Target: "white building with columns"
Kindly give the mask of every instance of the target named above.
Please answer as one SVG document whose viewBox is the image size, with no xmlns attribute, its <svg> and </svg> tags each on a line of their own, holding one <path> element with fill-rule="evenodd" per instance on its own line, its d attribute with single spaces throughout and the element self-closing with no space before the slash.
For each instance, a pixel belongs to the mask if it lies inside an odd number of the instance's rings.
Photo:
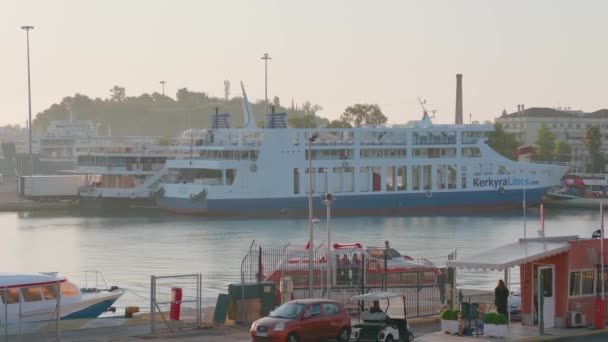
<svg viewBox="0 0 608 342">
<path fill-rule="evenodd" d="M 567 142 L 572 148 L 571 158 L 572 172 L 583 172 L 585 167 L 586 158 L 588 153 L 583 143 L 583 137 L 585 136 L 587 128 L 595 125 L 599 126 L 602 137 L 602 144 L 601 151 L 608 156 L 608 109 L 603 109 L 588 113 L 568 108 L 549 108 L 535 107 L 526 109 L 523 105 L 519 105 L 518 110 L 512 113 L 508 114 L 504 110 L 501 116 L 495 119 L 495 122 L 502 124 L 506 132 L 514 133 L 523 145 L 534 145 L 536 140 L 538 130 L 541 128 L 542 124 L 546 124 L 549 129 L 556 137 L 556 139 Z"/>
</svg>

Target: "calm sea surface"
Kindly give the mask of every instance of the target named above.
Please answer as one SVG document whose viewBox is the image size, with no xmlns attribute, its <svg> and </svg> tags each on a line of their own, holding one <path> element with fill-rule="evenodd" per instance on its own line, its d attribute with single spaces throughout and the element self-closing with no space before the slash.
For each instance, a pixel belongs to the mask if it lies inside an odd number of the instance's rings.
<svg viewBox="0 0 608 342">
<path fill-rule="evenodd" d="M 131 290 L 116 304 L 119 308 L 128 305 L 138 305 L 148 308 L 150 275 L 198 273 L 203 274 L 203 296 L 207 303 L 214 303 L 218 293 L 226 292 L 228 283 L 240 281 L 240 265 L 252 241 L 266 247 L 305 246 L 309 235 L 307 219 L 212 219 L 166 215 L 155 212 L 135 213 L 127 216 L 111 217 L 87 217 L 74 212 L 48 213 L 0 213 L 0 272 L 36 272 L 57 271 L 84 287 L 82 270 L 98 270 L 102 272 L 109 285 L 117 285 Z M 523 238 L 523 217 L 521 211 L 495 214 L 370 217 L 345 217 L 332 219 L 331 226 L 332 242 L 360 242 L 365 245 L 382 245 L 385 240 L 390 240 L 392 246 L 403 253 L 415 257 L 426 257 L 432 260 L 445 260 L 446 255 L 457 248 L 459 256 L 466 256 Z M 545 208 L 545 227 L 547 236 L 568 235 L 591 236 L 592 231 L 600 227 L 600 213 L 592 210 Z M 459 272 L 458 284 L 469 288 L 492 289 L 502 273 Z M 532 208 L 527 213 L 527 237 L 535 236 L 539 225 L 539 210 Z M 315 230 L 315 245 L 326 240 L 325 220 L 321 220 Z M 518 277 L 516 268 L 512 275 Z"/>
</svg>

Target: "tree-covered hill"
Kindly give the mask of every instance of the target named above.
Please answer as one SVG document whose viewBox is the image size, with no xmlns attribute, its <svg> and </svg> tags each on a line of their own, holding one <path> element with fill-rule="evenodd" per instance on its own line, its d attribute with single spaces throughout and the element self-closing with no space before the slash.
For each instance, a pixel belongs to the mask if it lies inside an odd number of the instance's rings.
<svg viewBox="0 0 608 342">
<path fill-rule="evenodd" d="M 43 135 L 51 120 L 68 120 L 72 114 L 72 120 L 92 120 L 98 124 L 98 134 L 107 136 L 109 127 L 113 136 L 160 136 L 175 137 L 188 128 L 207 128 L 209 124 L 209 118 L 215 111 L 216 106 L 220 113 L 230 113 L 229 120 L 231 127 L 242 127 L 244 120 L 242 105 L 242 98 L 237 97 L 226 100 L 222 98 L 212 97 L 203 92 L 192 92 L 185 88 L 178 90 L 175 99 L 158 93 L 149 94 L 145 93 L 136 97 L 127 97 L 125 88 L 116 86 L 111 89 L 109 98 L 98 98 L 92 99 L 85 95 L 77 94 L 65 98 L 59 103 L 54 104 L 36 116 L 32 125 L 34 132 L 38 135 Z M 275 106 L 275 112 L 286 112 L 291 126 L 313 125 L 318 126 L 325 126 L 329 121 L 315 116 L 316 112 L 322 108 L 307 102 L 298 107 L 290 105 L 286 107 L 281 104 L 279 98 L 269 99 L 269 112 L 271 104 Z M 262 124 L 264 117 L 264 100 L 251 103 L 258 127 Z"/>
</svg>

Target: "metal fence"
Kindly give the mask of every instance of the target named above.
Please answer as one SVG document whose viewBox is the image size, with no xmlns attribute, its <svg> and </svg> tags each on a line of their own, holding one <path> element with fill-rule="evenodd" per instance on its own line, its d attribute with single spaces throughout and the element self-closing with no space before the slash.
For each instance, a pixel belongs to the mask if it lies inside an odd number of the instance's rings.
<svg viewBox="0 0 608 342">
<path fill-rule="evenodd" d="M 405 298 L 408 318 L 427 316 L 438 314 L 449 301 L 449 294 L 453 286 L 453 278 L 448 275 L 446 271 L 435 266 L 444 262 L 448 255 L 433 263 L 425 259 L 412 259 L 399 255 L 391 248 L 362 249 L 360 245 L 343 245 L 328 251 L 326 246 L 321 246 L 312 252 L 313 268 L 309 267 L 310 250 L 291 248 L 289 244 L 281 248 L 264 248 L 253 241 L 242 262 L 241 273 L 241 283 L 269 281 L 276 283 L 276 288 L 280 292 L 282 279 L 290 278 L 293 283 L 293 298 L 325 298 L 335 300 L 342 303 L 350 310 L 364 309 L 349 299 L 353 296 L 370 292 L 387 291 L 402 294 Z M 283 301 L 291 298 L 284 298 L 284 293 L 279 293 L 276 300 Z M 312 273 L 312 291 L 309 282 Z M 420 267 L 411 267 L 418 263 Z"/>
<path fill-rule="evenodd" d="M 201 274 L 185 274 L 187 275 L 151 276 L 150 287 L 150 329 L 153 333 L 158 329 L 166 329 L 170 330 L 188 327 L 201 327 L 202 321 L 202 278 Z M 167 317 L 167 313 L 171 314 L 171 305 L 178 305 L 180 309 L 178 310 L 179 320 L 172 321 L 171 317 Z M 178 288 L 181 293 L 181 299 L 175 298 Z M 159 328 L 157 325 L 157 320 L 163 324 Z"/>
</svg>

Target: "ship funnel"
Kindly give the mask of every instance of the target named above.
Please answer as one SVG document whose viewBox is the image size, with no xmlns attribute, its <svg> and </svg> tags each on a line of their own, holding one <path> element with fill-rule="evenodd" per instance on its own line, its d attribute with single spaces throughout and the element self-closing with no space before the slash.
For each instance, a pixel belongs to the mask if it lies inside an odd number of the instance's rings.
<svg viewBox="0 0 608 342">
<path fill-rule="evenodd" d="M 462 91 L 462 74 L 457 74 L 456 77 L 457 81 L 456 90 L 456 99 L 455 120 L 455 124 L 463 124 L 463 112 Z"/>
<path fill-rule="evenodd" d="M 243 82 L 241 82 L 241 86 L 243 94 L 243 108 L 245 119 L 243 128 L 250 129 L 255 129 L 257 128 L 254 116 L 244 87 Z"/>
</svg>

